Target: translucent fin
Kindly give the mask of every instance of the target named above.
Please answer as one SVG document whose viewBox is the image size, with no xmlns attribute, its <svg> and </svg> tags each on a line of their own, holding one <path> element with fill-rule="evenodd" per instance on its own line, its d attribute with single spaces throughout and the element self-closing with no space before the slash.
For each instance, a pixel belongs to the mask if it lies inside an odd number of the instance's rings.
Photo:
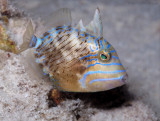
<svg viewBox="0 0 160 121">
<path fill-rule="evenodd" d="M 22 62 L 23 62 L 27 72 L 30 76 L 31 78 L 37 80 L 41 80 L 43 78 L 44 81 L 46 77 L 48 80 L 48 77 L 43 75 L 43 71 L 41 66 L 37 63 L 34 61 L 36 60 L 34 54 L 34 50 L 33 49 L 29 49 L 27 50 L 24 52 L 23 52 L 22 56 L 25 58 L 22 58 Z"/>
<path fill-rule="evenodd" d="M 75 28 L 76 28 L 85 32 L 86 30 L 83 24 L 83 23 L 82 19 L 81 19 Z"/>
<path fill-rule="evenodd" d="M 93 20 L 86 26 L 86 31 L 90 33 L 91 34 L 98 36 L 103 36 L 103 28 L 101 19 L 100 15 L 100 11 L 98 7 L 95 12 Z"/>
<path fill-rule="evenodd" d="M 20 47 L 20 49 L 18 53 L 19 53 L 29 48 L 29 45 L 34 34 L 34 32 L 32 22 L 30 19 L 26 28 L 26 31 L 24 32 L 23 39 L 23 43 Z"/>
<path fill-rule="evenodd" d="M 43 33 L 52 28 L 58 26 L 67 25 L 71 25 L 72 21 L 71 12 L 69 8 L 64 8 L 60 9 L 54 12 L 47 17 L 45 18 L 44 22 L 45 30 L 44 28 Z"/>
</svg>

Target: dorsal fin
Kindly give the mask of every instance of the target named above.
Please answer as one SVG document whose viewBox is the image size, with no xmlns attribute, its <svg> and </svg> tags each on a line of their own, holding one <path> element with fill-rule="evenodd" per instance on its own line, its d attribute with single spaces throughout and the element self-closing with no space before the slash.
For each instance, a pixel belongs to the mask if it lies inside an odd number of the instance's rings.
<svg viewBox="0 0 160 121">
<path fill-rule="evenodd" d="M 43 33 L 52 28 L 58 26 L 67 25 L 71 25 L 72 21 L 71 12 L 69 8 L 62 8 L 52 13 L 47 17 L 45 17 L 44 24 L 45 28 L 42 33 Z"/>
<path fill-rule="evenodd" d="M 84 27 L 82 19 L 81 19 L 75 28 L 80 29 L 78 30 L 86 31 L 85 27 Z"/>
<path fill-rule="evenodd" d="M 103 28 L 101 19 L 100 12 L 99 8 L 97 8 L 95 12 L 93 20 L 86 26 L 86 32 L 90 32 L 88 33 L 98 36 L 103 36 Z"/>
</svg>

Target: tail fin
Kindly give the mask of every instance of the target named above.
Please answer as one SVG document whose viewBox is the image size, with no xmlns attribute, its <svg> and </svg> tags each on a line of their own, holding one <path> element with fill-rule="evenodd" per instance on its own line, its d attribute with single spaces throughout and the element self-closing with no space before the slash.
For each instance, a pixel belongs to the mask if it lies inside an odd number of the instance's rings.
<svg viewBox="0 0 160 121">
<path fill-rule="evenodd" d="M 29 48 L 31 46 L 29 46 L 31 42 L 32 38 L 34 34 L 34 32 L 32 22 L 30 19 L 26 28 L 26 31 L 24 32 L 23 39 L 23 43 L 20 47 L 19 51 L 17 52 L 19 53 Z"/>
</svg>

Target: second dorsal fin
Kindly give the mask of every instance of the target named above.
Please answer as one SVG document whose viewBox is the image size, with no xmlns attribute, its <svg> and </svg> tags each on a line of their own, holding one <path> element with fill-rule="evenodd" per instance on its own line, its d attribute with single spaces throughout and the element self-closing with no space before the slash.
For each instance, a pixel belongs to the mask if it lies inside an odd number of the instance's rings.
<svg viewBox="0 0 160 121">
<path fill-rule="evenodd" d="M 82 31 L 86 31 L 85 27 L 84 27 L 82 19 L 81 19 L 75 28 L 76 28 Z"/>
<path fill-rule="evenodd" d="M 98 7 L 95 12 L 93 20 L 86 26 L 86 31 L 94 35 L 99 36 L 103 36 L 103 29 L 102 22 L 100 14 L 100 11 Z"/>
<path fill-rule="evenodd" d="M 102 22 L 100 14 L 100 10 L 97 8 L 95 12 L 93 20 L 86 26 L 84 26 L 82 20 L 80 20 L 76 27 L 78 29 L 89 33 L 96 36 L 101 36 L 102 38 L 103 34 L 103 29 Z"/>
</svg>

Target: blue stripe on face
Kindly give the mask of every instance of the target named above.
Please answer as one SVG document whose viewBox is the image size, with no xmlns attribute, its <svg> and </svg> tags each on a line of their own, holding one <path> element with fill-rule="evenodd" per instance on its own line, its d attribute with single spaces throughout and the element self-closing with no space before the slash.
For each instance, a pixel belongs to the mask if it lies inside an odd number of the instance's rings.
<svg viewBox="0 0 160 121">
<path fill-rule="evenodd" d="M 107 40 L 104 39 L 104 42 L 107 43 Z"/>
<path fill-rule="evenodd" d="M 95 51 L 91 48 L 91 44 L 89 47 L 92 53 L 93 52 Z"/>
<path fill-rule="evenodd" d="M 89 54 L 89 55 L 81 57 L 80 60 L 84 59 L 84 58 L 93 56 L 97 56 L 97 54 L 91 55 L 93 54 Z"/>
<path fill-rule="evenodd" d="M 105 66 L 118 65 L 123 65 L 120 63 L 114 63 L 106 64 L 98 63 L 94 63 L 96 64 L 91 64 L 86 68 L 88 68 L 92 66 L 99 65 Z"/>
<path fill-rule="evenodd" d="M 85 82 L 86 78 L 88 75 L 97 74 L 113 74 L 118 73 L 127 72 L 124 70 L 118 70 L 114 71 L 90 71 L 84 74 L 83 78 L 78 81 L 81 83 L 82 83 L 82 87 L 86 88 L 85 87 Z"/>
<path fill-rule="evenodd" d="M 116 56 L 112 56 L 112 58 L 118 59 L 120 58 Z"/>
<path fill-rule="evenodd" d="M 122 79 L 124 75 L 121 76 L 116 78 L 110 78 L 104 79 L 106 78 L 102 79 L 95 79 L 90 81 L 89 84 L 92 84 L 94 82 L 102 82 L 107 81 L 118 80 Z"/>
<path fill-rule="evenodd" d="M 97 48 L 95 49 L 98 50 L 98 46 L 97 41 L 100 37 L 96 38 L 98 39 L 95 39 L 95 43 Z"/>
<path fill-rule="evenodd" d="M 93 58 L 95 59 L 85 60 L 91 62 L 93 60 L 97 61 L 99 59 Z"/>
<path fill-rule="evenodd" d="M 108 43 L 107 49 L 109 49 L 111 45 L 109 44 Z"/>
<path fill-rule="evenodd" d="M 109 51 L 112 53 L 117 52 L 114 50 Z"/>
<path fill-rule="evenodd" d="M 103 45 L 102 40 L 100 40 L 101 48 L 102 49 L 103 49 Z"/>
</svg>

